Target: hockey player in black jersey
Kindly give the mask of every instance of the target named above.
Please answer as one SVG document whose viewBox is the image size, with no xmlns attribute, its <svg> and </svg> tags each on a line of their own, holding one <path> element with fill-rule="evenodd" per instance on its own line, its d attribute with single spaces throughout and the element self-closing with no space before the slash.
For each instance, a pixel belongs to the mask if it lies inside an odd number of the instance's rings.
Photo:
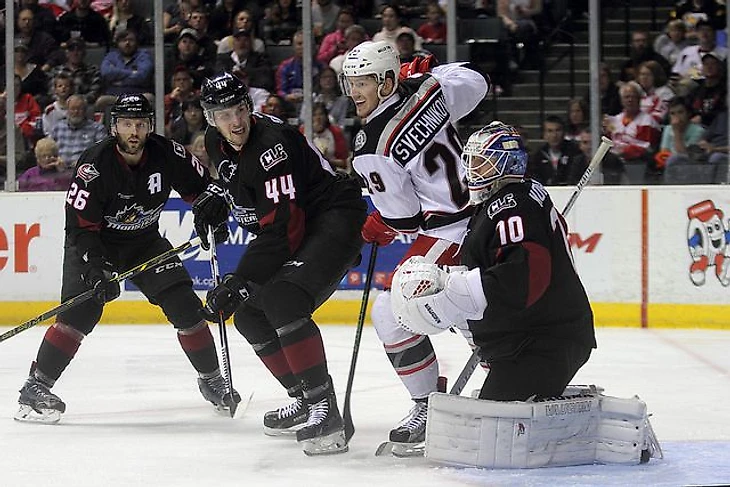
<svg viewBox="0 0 730 487">
<path fill-rule="evenodd" d="M 225 318 L 233 315 L 236 328 L 252 346 L 260 359 L 295 401 L 290 405 L 264 414 L 264 432 L 273 435 L 296 431 L 296 437 L 308 455 L 347 451 L 342 418 L 339 412 L 319 330 L 311 314 L 333 293 L 344 274 L 359 258 L 362 245 L 360 230 L 367 214 L 359 185 L 352 178 L 334 174 L 326 160 L 297 130 L 276 118 L 253 112 L 247 86 L 227 72 L 203 82 L 201 98 L 209 126 L 206 133 L 206 149 L 221 178 L 219 183 L 211 184 L 193 205 L 197 232 L 204 235 L 210 225 L 215 227 L 228 218 L 229 209 L 238 224 L 256 235 L 241 258 L 234 273 L 226 275 L 220 285 L 209 292 L 206 307 L 212 320 L 222 313 Z"/>
<path fill-rule="evenodd" d="M 80 157 L 75 170 L 75 176 L 66 195 L 66 221 L 61 299 L 64 301 L 94 288 L 94 298 L 59 314 L 56 321 L 46 332 L 28 378 L 20 392 L 17 420 L 56 423 L 65 409 L 65 403 L 50 390 L 75 355 L 84 337 L 92 331 L 101 318 L 104 304 L 120 296 L 119 282 L 112 280 L 115 272 L 125 271 L 173 247 L 158 231 L 158 220 L 172 188 L 190 202 L 206 189 L 210 177 L 203 165 L 180 144 L 152 133 L 154 113 L 148 101 L 142 95 L 121 95 L 111 109 L 111 136 L 87 149 Z M 199 375 L 198 384 L 203 397 L 220 410 L 229 410 L 232 400 L 241 401 L 237 393 L 229 394 L 220 372 L 214 342 L 207 323 L 202 317 L 202 303 L 192 289 L 192 281 L 179 258 L 175 257 L 132 278 L 151 304 L 159 306 L 176 329 L 180 345 Z"/>
<path fill-rule="evenodd" d="M 528 157 L 521 138 L 515 129 L 500 122 L 494 122 L 470 136 L 462 154 L 462 162 L 466 169 L 471 201 L 476 207 L 462 251 L 462 262 L 466 267 L 441 268 L 415 257 L 404 263 L 394 276 L 392 305 L 403 326 L 423 334 L 435 334 L 453 326 L 460 327 L 466 323 L 490 368 L 479 398 L 501 401 L 521 401 L 559 396 L 596 346 L 592 311 L 584 288 L 574 267 L 567 237 L 567 224 L 542 185 L 524 177 Z"/>
</svg>

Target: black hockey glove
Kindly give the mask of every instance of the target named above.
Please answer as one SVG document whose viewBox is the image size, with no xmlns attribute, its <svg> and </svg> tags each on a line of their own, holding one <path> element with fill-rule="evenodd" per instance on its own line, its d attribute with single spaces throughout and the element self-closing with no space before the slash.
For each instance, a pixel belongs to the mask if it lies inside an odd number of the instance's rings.
<svg viewBox="0 0 730 487">
<path fill-rule="evenodd" d="M 115 280 L 117 275 L 110 263 L 105 261 L 96 261 L 89 264 L 82 277 L 89 288 L 93 289 L 93 299 L 102 305 L 119 297 L 121 292 L 119 281 Z"/>
<path fill-rule="evenodd" d="M 202 311 L 205 319 L 212 322 L 217 322 L 221 313 L 225 321 L 238 309 L 238 307 L 250 298 L 250 292 L 246 283 L 240 278 L 234 274 L 226 274 L 219 285 L 207 293 L 206 304 Z"/>
<path fill-rule="evenodd" d="M 208 240 L 208 228 L 212 226 L 215 230 L 215 237 L 216 243 L 223 243 L 228 237 L 227 221 L 229 210 L 225 196 L 225 189 L 218 183 L 214 181 L 209 184 L 205 191 L 198 196 L 192 205 L 192 209 L 194 216 L 194 225 L 197 233 L 201 240 L 200 246 L 205 250 L 209 250 L 210 246 Z"/>
</svg>

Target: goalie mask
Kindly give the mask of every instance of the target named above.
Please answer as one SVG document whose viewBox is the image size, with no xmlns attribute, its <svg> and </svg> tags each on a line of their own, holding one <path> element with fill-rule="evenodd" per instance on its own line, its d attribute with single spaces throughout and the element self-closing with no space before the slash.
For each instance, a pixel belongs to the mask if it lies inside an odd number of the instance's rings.
<svg viewBox="0 0 730 487">
<path fill-rule="evenodd" d="M 485 201 L 493 194 L 506 184 L 523 180 L 527 166 L 528 156 L 521 137 L 515 128 L 498 121 L 494 121 L 470 136 L 462 151 L 461 162 L 465 169 L 471 204 L 476 205 Z"/>
<path fill-rule="evenodd" d="M 398 52 L 393 45 L 386 41 L 379 41 L 375 42 L 367 41 L 360 44 L 348 52 L 343 63 L 340 79 L 340 85 L 343 93 L 347 96 L 351 96 L 351 91 L 347 78 L 372 75 L 376 78 L 378 85 L 378 96 L 381 102 L 396 92 L 401 64 Z M 392 92 L 385 97 L 382 92 L 386 78 L 392 78 L 394 85 Z"/>
</svg>

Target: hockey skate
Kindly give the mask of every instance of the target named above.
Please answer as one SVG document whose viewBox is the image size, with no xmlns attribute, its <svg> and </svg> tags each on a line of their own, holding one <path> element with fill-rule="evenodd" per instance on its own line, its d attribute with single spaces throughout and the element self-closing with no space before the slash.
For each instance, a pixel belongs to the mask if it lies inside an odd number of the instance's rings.
<svg viewBox="0 0 730 487">
<path fill-rule="evenodd" d="M 227 390 L 226 380 L 219 374 L 208 377 L 198 377 L 198 385 L 201 393 L 206 400 L 212 403 L 217 411 L 229 415 L 233 417 L 238 404 L 242 400 L 239 394 L 234 388 L 230 394 Z"/>
<path fill-rule="evenodd" d="M 391 454 L 397 457 L 406 457 L 423 456 L 425 449 L 425 438 L 428 403 L 426 400 L 418 400 L 408 414 L 390 433 L 390 441 L 384 442 L 379 445 L 375 453 L 376 456 Z"/>
<path fill-rule="evenodd" d="M 293 435 L 307 423 L 308 417 L 308 409 L 304 402 L 303 398 L 299 395 L 294 402 L 284 407 L 274 410 L 266 412 L 264 418 L 264 433 L 270 436 Z"/>
<path fill-rule="evenodd" d="M 308 418 L 306 424 L 296 432 L 298 442 L 302 444 L 304 453 L 309 456 L 340 453 L 348 452 L 348 447 L 344 429 L 344 424 L 337 405 L 334 392 L 330 392 L 327 396 L 316 402 L 308 404 Z"/>
<path fill-rule="evenodd" d="M 18 421 L 33 422 L 50 424 L 54 424 L 59 422 L 61 414 L 65 412 L 66 406 L 64 402 L 57 396 L 51 392 L 48 386 L 31 376 L 25 383 L 20 391 L 19 403 L 20 408 L 13 418 Z"/>
</svg>

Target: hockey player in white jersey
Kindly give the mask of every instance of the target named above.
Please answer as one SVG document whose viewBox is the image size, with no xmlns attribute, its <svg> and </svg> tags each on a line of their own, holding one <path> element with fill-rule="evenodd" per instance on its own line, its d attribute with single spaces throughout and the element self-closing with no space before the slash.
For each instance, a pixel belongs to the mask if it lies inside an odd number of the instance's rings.
<svg viewBox="0 0 730 487">
<path fill-rule="evenodd" d="M 364 241 L 388 246 L 399 233 L 418 235 L 403 259 L 416 255 L 424 256 L 428 262 L 446 265 L 458 265 L 460 244 L 464 237 L 471 212 L 464 172 L 459 162 L 462 144 L 453 124 L 476 108 L 490 90 L 488 80 L 467 63 L 455 63 L 434 67 L 431 71 L 399 80 L 401 66 L 397 50 L 386 41 L 362 43 L 349 52 L 345 59 L 340 80 L 344 93 L 352 98 L 364 126 L 355 136 L 353 167 L 366 183 L 376 210 L 369 215 L 362 232 Z M 400 327 L 391 311 L 390 293 L 387 289 L 374 302 L 372 312 L 374 327 L 396 372 L 408 390 L 415 404 L 408 415 L 389 434 L 392 443 L 418 444 L 424 441 L 428 395 L 437 390 L 438 362 L 428 336 L 413 334 Z"/>
</svg>

